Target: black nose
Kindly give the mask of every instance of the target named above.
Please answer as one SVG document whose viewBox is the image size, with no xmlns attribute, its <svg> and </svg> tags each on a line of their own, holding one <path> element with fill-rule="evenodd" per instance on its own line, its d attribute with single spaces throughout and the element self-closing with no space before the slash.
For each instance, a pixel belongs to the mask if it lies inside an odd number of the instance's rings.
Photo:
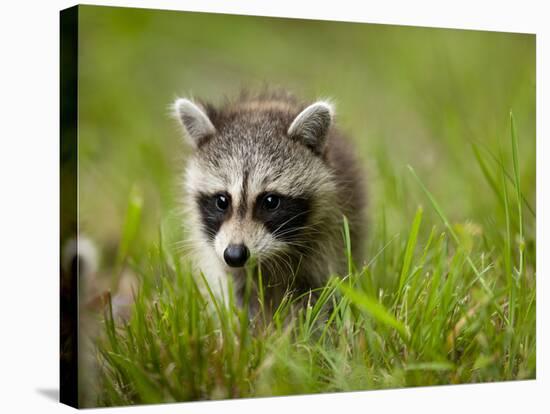
<svg viewBox="0 0 550 414">
<path fill-rule="evenodd" d="M 243 244 L 239 244 L 237 245 L 230 245 L 225 249 L 224 254 L 224 259 L 227 264 L 232 267 L 242 267 L 246 262 L 249 256 L 249 251 L 247 247 Z"/>
</svg>

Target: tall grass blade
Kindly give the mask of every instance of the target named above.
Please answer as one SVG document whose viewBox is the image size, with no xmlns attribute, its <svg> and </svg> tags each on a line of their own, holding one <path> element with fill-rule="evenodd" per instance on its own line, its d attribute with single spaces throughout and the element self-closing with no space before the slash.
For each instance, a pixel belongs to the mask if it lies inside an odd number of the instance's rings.
<svg viewBox="0 0 550 414">
<path fill-rule="evenodd" d="M 517 195 L 517 199 L 519 230 L 519 267 L 517 270 L 517 278 L 520 279 L 523 272 L 524 253 L 525 245 L 523 229 L 522 198 L 520 174 L 519 161 L 519 149 L 514 117 L 512 112 L 510 112 L 510 124 L 511 130 L 512 150 L 514 174 L 514 183 Z"/>
<path fill-rule="evenodd" d="M 415 248 L 417 243 L 417 239 L 420 226 L 422 219 L 422 215 L 423 211 L 422 207 L 418 207 L 410 230 L 404 257 L 403 264 L 399 280 L 398 295 L 399 297 L 401 295 L 407 278 L 408 277 L 411 264 Z"/>
</svg>

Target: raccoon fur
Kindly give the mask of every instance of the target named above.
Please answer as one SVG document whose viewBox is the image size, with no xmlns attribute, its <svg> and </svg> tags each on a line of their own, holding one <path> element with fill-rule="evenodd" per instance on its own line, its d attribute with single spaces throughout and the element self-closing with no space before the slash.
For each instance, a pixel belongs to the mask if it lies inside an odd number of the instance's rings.
<svg viewBox="0 0 550 414">
<path fill-rule="evenodd" d="M 184 201 L 197 270 L 202 271 L 214 292 L 227 298 L 227 280 L 232 277 L 237 295 L 242 298 L 247 265 L 251 263 L 261 268 L 264 302 L 273 310 L 288 293 L 295 295 L 305 294 L 324 285 L 332 274 L 346 275 L 347 267 L 343 229 L 343 216 L 348 217 L 352 251 L 355 259 L 361 260 L 364 229 L 363 217 L 365 206 L 363 175 L 350 144 L 334 124 L 334 108 L 331 102 L 323 100 L 308 104 L 302 103 L 286 92 L 252 94 L 243 93 L 239 98 L 216 107 L 208 103 L 182 98 L 176 100 L 174 110 L 193 149 L 184 174 Z"/>
</svg>

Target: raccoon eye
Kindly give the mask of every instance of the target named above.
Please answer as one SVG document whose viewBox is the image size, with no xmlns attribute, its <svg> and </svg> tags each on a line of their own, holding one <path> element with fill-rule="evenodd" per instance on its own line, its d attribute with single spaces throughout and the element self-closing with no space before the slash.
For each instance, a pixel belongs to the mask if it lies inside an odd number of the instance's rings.
<svg viewBox="0 0 550 414">
<path fill-rule="evenodd" d="M 280 204 L 280 197 L 274 194 L 269 194 L 264 197 L 263 202 L 263 207 L 267 210 L 274 210 L 278 208 Z"/>
<path fill-rule="evenodd" d="M 216 207 L 221 211 L 225 211 L 228 209 L 229 205 L 229 200 L 227 196 L 223 194 L 219 194 L 215 196 L 216 198 Z"/>
</svg>

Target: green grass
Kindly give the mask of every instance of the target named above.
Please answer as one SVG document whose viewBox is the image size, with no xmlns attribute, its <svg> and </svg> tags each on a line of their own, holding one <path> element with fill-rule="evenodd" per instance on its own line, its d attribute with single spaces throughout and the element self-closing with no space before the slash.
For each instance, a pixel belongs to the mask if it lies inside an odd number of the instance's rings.
<svg viewBox="0 0 550 414">
<path fill-rule="evenodd" d="M 151 248 L 146 261 L 128 263 L 141 278 L 142 283 L 131 321 L 116 324 L 108 311 L 104 320 L 105 333 L 98 349 L 98 357 L 101 362 L 99 405 L 113 405 L 296 394 L 525 379 L 535 377 L 536 353 L 535 328 L 535 241 L 526 239 L 525 224 L 533 225 L 535 215 L 524 216 L 525 204 L 519 175 L 518 142 L 512 116 L 509 144 L 513 154 L 511 173 L 499 157 L 483 157 L 478 149 L 473 153 L 491 186 L 504 216 L 491 226 L 451 222 L 433 194 L 411 167 L 410 191 L 423 192 L 427 204 L 440 218 L 440 224 L 425 229 L 422 207 L 413 216 L 408 230 L 391 238 L 387 235 L 371 237 L 369 249 L 371 259 L 366 265 L 350 264 L 350 273 L 333 278 L 321 292 L 318 301 L 305 307 L 294 307 L 291 300 L 284 302 L 272 317 L 262 311 L 250 316 L 246 307 L 220 303 L 209 289 L 201 290 L 198 285 L 205 281 L 182 266 L 172 243 L 160 232 L 160 242 Z M 129 209 L 123 240 L 134 233 L 137 219 L 136 201 L 132 198 Z M 257 282 L 257 275 L 249 274 L 247 286 Z M 129 248 L 124 242 L 122 252 Z"/>
</svg>

